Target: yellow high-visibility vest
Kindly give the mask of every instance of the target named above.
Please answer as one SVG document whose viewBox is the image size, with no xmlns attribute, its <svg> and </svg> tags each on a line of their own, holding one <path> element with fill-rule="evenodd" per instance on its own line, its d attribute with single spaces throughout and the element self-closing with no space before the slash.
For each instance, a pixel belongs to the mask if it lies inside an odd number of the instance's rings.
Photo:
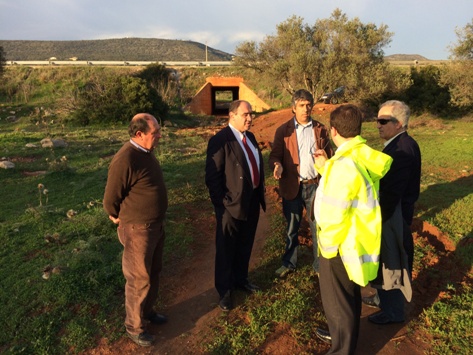
<svg viewBox="0 0 473 355">
<path fill-rule="evenodd" d="M 322 256 L 329 259 L 340 255 L 350 280 L 362 286 L 366 285 L 377 276 L 379 261 L 381 241 L 381 212 L 378 199 L 379 181 L 388 171 L 392 162 L 392 158 L 382 152 L 374 150 L 365 144 L 366 140 L 361 137 L 357 136 L 339 147 L 333 157 L 325 162 L 324 168 L 318 170 L 322 177 L 317 192 L 314 204 L 314 213 L 318 227 L 318 238 L 319 249 Z"/>
</svg>

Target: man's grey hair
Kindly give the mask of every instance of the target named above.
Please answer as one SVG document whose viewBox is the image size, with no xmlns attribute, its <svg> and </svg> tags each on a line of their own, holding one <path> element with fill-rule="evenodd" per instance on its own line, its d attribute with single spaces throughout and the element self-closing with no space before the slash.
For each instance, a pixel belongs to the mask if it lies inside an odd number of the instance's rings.
<svg viewBox="0 0 473 355">
<path fill-rule="evenodd" d="M 300 89 L 296 91 L 295 91 L 292 98 L 292 107 L 295 107 L 297 102 L 301 100 L 309 101 L 312 106 L 314 103 L 314 99 L 312 94 L 308 91 L 304 89 Z"/>
<path fill-rule="evenodd" d="M 386 106 L 394 108 L 392 110 L 392 117 L 399 121 L 404 128 L 407 129 L 410 116 L 410 109 L 404 102 L 397 100 L 389 100 L 381 105 L 380 108 L 381 108 Z"/>
</svg>

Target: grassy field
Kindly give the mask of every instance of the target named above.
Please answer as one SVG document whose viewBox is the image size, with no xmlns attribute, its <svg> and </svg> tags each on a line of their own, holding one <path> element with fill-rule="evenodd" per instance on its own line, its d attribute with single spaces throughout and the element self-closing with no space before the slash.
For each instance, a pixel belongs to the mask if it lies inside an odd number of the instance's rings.
<svg viewBox="0 0 473 355">
<path fill-rule="evenodd" d="M 126 127 L 113 127 L 65 128 L 58 124 L 36 124 L 27 116 L 14 123 L 0 122 L 0 155 L 16 164 L 14 169 L 0 170 L 2 204 L 0 208 L 0 277 L 1 281 L 0 298 L 2 305 L 0 312 L 3 328 L 0 337 L 0 353 L 52 354 L 83 350 L 94 345 L 98 337 L 105 336 L 112 341 L 123 334 L 123 277 L 121 273 L 121 248 L 116 239 L 115 227 L 108 222 L 101 203 L 110 159 L 127 138 Z M 204 150 L 204 138 L 165 128 L 163 142 L 157 154 L 162 164 L 169 190 L 170 204 L 167 225 L 166 258 L 180 258 L 188 252 L 186 245 L 192 241 L 184 205 L 207 202 L 203 181 L 202 157 Z M 64 138 L 67 144 L 66 148 L 41 148 L 40 141 L 47 136 Z M 27 143 L 35 144 L 37 148 L 25 148 Z"/>
<path fill-rule="evenodd" d="M 108 221 L 101 204 L 108 166 L 112 156 L 127 138 L 125 127 L 64 127 L 58 123 L 38 123 L 27 115 L 20 115 L 16 122 L 0 121 L 0 155 L 15 163 L 15 169 L 0 170 L 0 242 L 2 246 L 0 253 L 0 317 L 3 327 L 0 337 L 0 352 L 14 354 L 58 354 L 83 351 L 94 346 L 101 336 L 112 341 L 123 335 L 123 281 L 120 259 L 121 248 L 116 239 L 115 227 Z M 419 141 L 423 156 L 422 190 L 416 216 L 437 226 L 457 244 L 464 239 L 473 237 L 473 165 L 472 120 L 467 118 L 453 121 L 418 116 L 413 122 L 410 132 Z M 292 279 L 279 281 L 269 291 L 250 298 L 244 308 L 220 319 L 215 326 L 216 331 L 206 350 L 212 353 L 253 353 L 280 324 L 288 324 L 299 343 L 310 349 L 316 349 L 313 333 L 316 325 L 325 323 L 323 313 L 310 311 L 320 302 L 318 291 L 314 289 L 308 261 Z M 164 128 L 164 138 L 157 155 L 162 164 L 169 191 L 170 203 L 167 226 L 166 262 L 185 256 L 194 233 L 184 206 L 191 204 L 210 212 L 204 181 L 204 162 L 207 137 L 200 135 L 194 129 Z M 431 345 L 432 353 L 449 353 L 471 348 L 473 329 L 471 270 L 473 250 L 471 243 L 455 254 L 468 280 L 461 288 L 446 284 L 445 291 L 448 296 L 435 303 L 419 317 L 419 326 L 432 337 Z M 273 273 L 279 262 L 284 225 L 279 213 L 272 217 L 272 232 L 266 246 L 265 259 L 255 280 L 264 286 L 274 282 Z M 64 148 L 41 148 L 39 141 L 47 136 L 64 138 L 68 145 Z M 363 134 L 374 148 L 382 148 L 373 124 L 366 123 Z M 428 252 L 417 245 L 416 255 Z M 26 148 L 27 143 L 34 144 L 37 148 Z M 268 177 L 268 187 L 276 182 Z"/>
<path fill-rule="evenodd" d="M 429 354 L 449 354 L 453 353 L 468 354 L 473 347 L 473 311 L 471 307 L 473 300 L 473 243 L 464 243 L 473 237 L 473 157 L 472 118 L 466 118 L 454 121 L 422 116 L 413 119 L 409 132 L 420 144 L 423 162 L 420 198 L 417 205 L 416 217 L 429 222 L 449 235 L 455 245 L 462 245 L 449 260 L 464 276 L 461 282 L 456 283 L 450 270 L 440 270 L 429 262 L 436 259 L 441 260 L 445 251 L 430 244 L 416 245 L 414 269 L 416 274 L 425 273 L 440 285 L 437 297 L 431 306 L 425 309 L 409 325 L 408 334 L 416 332 L 415 341 L 421 341 L 420 348 L 427 348 Z M 311 267 L 312 257 L 310 251 L 303 255 L 300 270 L 286 280 L 274 279 L 274 270 L 280 266 L 280 256 L 283 249 L 285 223 L 280 213 L 273 216 L 272 230 L 265 249 L 265 259 L 254 278 L 269 290 L 249 298 L 243 310 L 230 316 L 223 315 L 207 348 L 211 354 L 227 354 L 252 353 L 266 342 L 270 335 L 288 326 L 303 353 L 322 353 L 313 333 L 318 326 L 325 327 L 325 322 L 317 286 L 313 288 L 315 277 Z M 369 122 L 364 124 L 363 135 L 372 147 L 383 149 L 374 124 Z M 268 178 L 267 187 L 275 184 L 274 179 Z"/>
</svg>

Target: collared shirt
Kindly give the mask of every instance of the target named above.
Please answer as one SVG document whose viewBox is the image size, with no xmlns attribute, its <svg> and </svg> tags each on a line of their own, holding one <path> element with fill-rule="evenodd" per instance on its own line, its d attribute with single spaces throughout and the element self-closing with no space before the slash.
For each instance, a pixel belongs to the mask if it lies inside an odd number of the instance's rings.
<svg viewBox="0 0 473 355">
<path fill-rule="evenodd" d="M 137 148 L 142 151 L 146 153 L 150 153 L 150 150 L 148 150 L 144 148 L 137 143 L 131 139 L 130 138 L 130 143 Z"/>
<path fill-rule="evenodd" d="M 299 172 L 301 180 L 309 179 L 313 179 L 317 177 L 317 173 L 314 167 L 314 161 L 312 153 L 317 149 L 314 135 L 313 128 L 313 123 L 312 119 L 305 125 L 298 123 L 296 119 L 294 118 L 298 147 L 299 158 L 300 164 Z"/>
<path fill-rule="evenodd" d="M 244 134 L 236 129 L 230 124 L 228 124 L 236 138 L 240 145 L 244 153 L 253 178 L 253 175 L 252 166 L 245 148 L 242 141 Z M 258 150 L 254 147 L 252 142 L 250 141 L 252 140 L 247 139 L 247 143 L 255 158 L 258 169 L 259 169 L 260 165 Z"/>
<path fill-rule="evenodd" d="M 404 130 L 385 142 L 384 143 L 384 147 L 385 147 L 390 143 L 398 136 L 401 134 L 407 132 Z"/>
</svg>

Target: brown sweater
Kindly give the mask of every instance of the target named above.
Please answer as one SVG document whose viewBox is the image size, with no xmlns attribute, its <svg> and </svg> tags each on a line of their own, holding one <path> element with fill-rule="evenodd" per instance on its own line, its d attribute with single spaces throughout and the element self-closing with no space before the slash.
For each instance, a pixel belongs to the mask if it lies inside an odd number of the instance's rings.
<svg viewBox="0 0 473 355">
<path fill-rule="evenodd" d="M 129 224 L 143 224 L 163 221 L 168 205 L 167 189 L 165 185 L 161 168 L 159 163 L 153 153 L 147 153 L 140 150 L 135 147 L 128 141 L 115 155 L 110 165 L 103 203 L 105 211 L 111 216 L 120 218 L 120 223 Z"/>
</svg>

